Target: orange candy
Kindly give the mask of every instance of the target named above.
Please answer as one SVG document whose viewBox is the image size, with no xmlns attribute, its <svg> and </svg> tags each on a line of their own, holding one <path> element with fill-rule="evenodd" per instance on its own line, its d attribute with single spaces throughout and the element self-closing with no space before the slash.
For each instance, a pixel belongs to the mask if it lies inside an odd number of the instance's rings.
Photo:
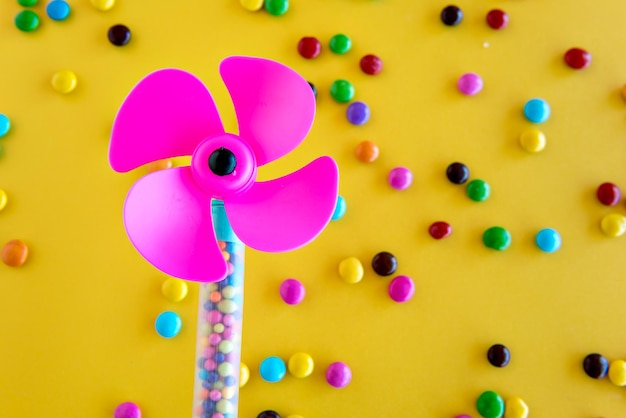
<svg viewBox="0 0 626 418">
<path fill-rule="evenodd" d="M 625 84 L 622 89 L 621 93 L 624 100 L 626 100 L 626 84 Z"/>
<path fill-rule="evenodd" d="M 216 303 L 220 301 L 221 301 L 222 297 L 221 293 L 217 291 L 213 291 L 215 292 L 211 292 L 210 297 L 209 297 L 211 302 Z"/>
<path fill-rule="evenodd" d="M 2 249 L 1 257 L 3 262 L 7 265 L 11 267 L 18 267 L 24 264 L 28 256 L 28 247 L 23 241 L 19 240 L 11 240 L 4 245 Z"/>
<path fill-rule="evenodd" d="M 147 172 L 150 173 L 166 169 L 172 168 L 174 162 L 170 159 L 162 159 L 164 160 L 159 160 L 151 162 L 146 165 L 147 169 Z"/>
<path fill-rule="evenodd" d="M 357 158 L 361 161 L 369 163 L 374 161 L 378 158 L 379 154 L 379 150 L 378 146 L 374 143 L 370 141 L 364 141 L 359 143 L 355 150 Z"/>
</svg>

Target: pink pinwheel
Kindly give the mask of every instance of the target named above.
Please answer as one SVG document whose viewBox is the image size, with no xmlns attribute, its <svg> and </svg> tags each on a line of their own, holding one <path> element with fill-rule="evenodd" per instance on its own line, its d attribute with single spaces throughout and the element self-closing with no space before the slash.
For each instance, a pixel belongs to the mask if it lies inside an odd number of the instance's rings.
<svg viewBox="0 0 626 418">
<path fill-rule="evenodd" d="M 297 147 L 310 130 L 315 112 L 315 99 L 308 83 L 294 71 L 274 61 L 249 57 L 230 57 L 221 62 L 220 73 L 233 101 L 239 126 L 239 134 L 225 133 L 210 91 L 192 74 L 176 69 L 165 69 L 149 74 L 135 86 L 122 105 L 114 121 L 109 154 L 110 164 L 117 172 L 126 172 L 147 163 L 166 158 L 191 155 L 191 165 L 154 172 L 139 179 L 129 191 L 124 207 L 124 222 L 129 237 L 136 249 L 153 265 L 167 274 L 184 279 L 203 282 L 219 281 L 227 275 L 227 265 L 217 243 L 211 217 L 211 199 L 222 200 L 229 221 L 237 237 L 246 245 L 259 250 L 273 252 L 295 249 L 309 242 L 319 234 L 330 220 L 336 204 L 338 185 L 337 164 L 329 157 L 319 157 L 295 172 L 271 181 L 256 182 L 257 168 L 281 157 Z"/>
</svg>

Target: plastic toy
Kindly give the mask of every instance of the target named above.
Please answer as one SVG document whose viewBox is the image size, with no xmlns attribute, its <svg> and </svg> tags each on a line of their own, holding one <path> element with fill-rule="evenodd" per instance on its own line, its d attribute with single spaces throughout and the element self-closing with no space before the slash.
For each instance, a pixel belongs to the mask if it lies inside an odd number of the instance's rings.
<svg viewBox="0 0 626 418">
<path fill-rule="evenodd" d="M 301 143 L 310 130 L 315 115 L 315 99 L 309 84 L 293 70 L 274 61 L 250 57 L 229 57 L 220 63 L 220 73 L 233 101 L 239 126 L 239 135 L 225 132 L 211 94 L 199 79 L 187 72 L 177 69 L 163 69 L 149 74 L 134 87 L 120 108 L 114 122 L 108 160 L 115 171 L 126 172 L 149 162 L 180 156 L 191 156 L 191 165 L 153 172 L 141 178 L 133 185 L 126 198 L 123 214 L 126 231 L 132 243 L 142 256 L 158 269 L 174 277 L 201 282 L 200 292 L 194 416 L 213 416 L 213 412 L 228 417 L 236 417 L 243 287 L 243 244 L 267 252 L 288 251 L 307 244 L 321 232 L 330 220 L 336 205 L 338 186 L 338 170 L 335 161 L 327 156 L 319 157 L 295 172 L 271 181 L 256 181 L 258 168 L 287 154 Z"/>
</svg>

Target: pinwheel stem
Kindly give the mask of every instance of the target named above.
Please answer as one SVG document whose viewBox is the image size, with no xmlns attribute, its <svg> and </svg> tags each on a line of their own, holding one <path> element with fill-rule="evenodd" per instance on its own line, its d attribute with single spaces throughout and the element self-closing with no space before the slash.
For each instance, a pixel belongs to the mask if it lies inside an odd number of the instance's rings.
<svg viewBox="0 0 626 418">
<path fill-rule="evenodd" d="M 212 200 L 212 215 L 218 243 L 228 265 L 227 277 L 218 282 L 201 284 L 199 294 L 196 359 L 195 366 L 194 402 L 193 418 L 237 418 L 239 380 L 243 298 L 244 246 L 231 229 L 221 201 Z"/>
</svg>

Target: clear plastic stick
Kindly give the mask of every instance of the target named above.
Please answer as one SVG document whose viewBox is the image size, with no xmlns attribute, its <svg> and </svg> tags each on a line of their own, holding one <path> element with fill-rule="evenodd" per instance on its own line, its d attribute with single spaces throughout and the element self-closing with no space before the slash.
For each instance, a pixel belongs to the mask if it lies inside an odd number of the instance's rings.
<svg viewBox="0 0 626 418">
<path fill-rule="evenodd" d="M 200 284 L 199 296 L 193 415 L 194 418 L 237 418 L 242 321 L 244 260 L 244 246 L 234 234 L 226 217 L 222 202 L 213 200 L 212 205 L 213 221 L 219 246 L 228 264 L 228 275 L 220 282 Z"/>
</svg>

